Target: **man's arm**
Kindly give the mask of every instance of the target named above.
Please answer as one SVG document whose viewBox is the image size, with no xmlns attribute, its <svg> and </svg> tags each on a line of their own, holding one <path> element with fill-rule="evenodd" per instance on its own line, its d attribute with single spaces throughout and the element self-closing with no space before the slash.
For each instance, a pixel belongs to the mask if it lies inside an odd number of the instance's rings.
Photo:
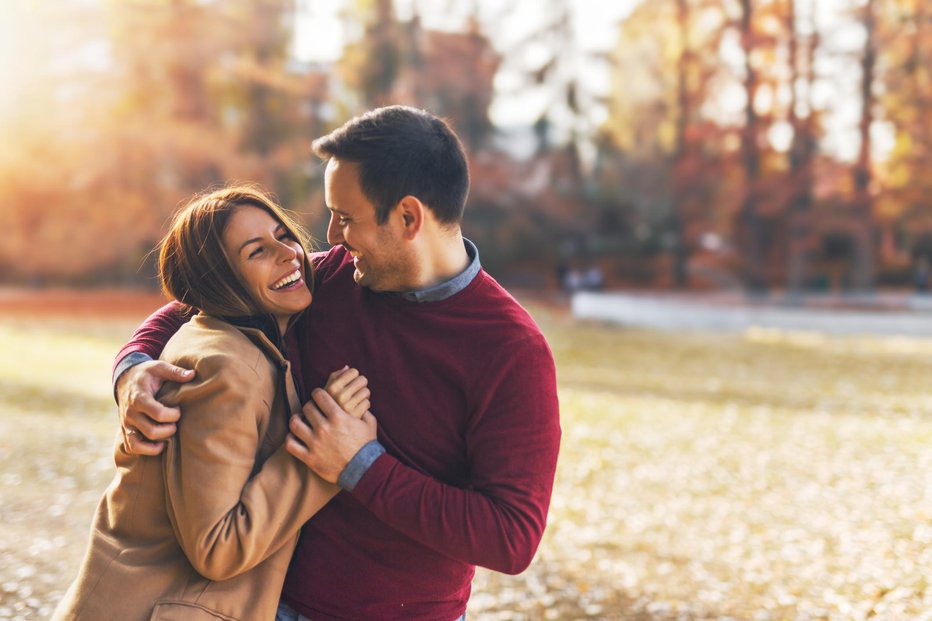
<svg viewBox="0 0 932 621">
<path fill-rule="evenodd" d="M 128 343 L 123 346 L 114 359 L 113 378 L 116 385 L 120 371 L 125 371 L 126 367 L 120 368 L 129 355 L 141 355 L 148 359 L 158 359 L 165 345 L 178 329 L 192 317 L 185 306 L 177 302 L 172 301 L 155 311 L 135 330 Z"/>
<path fill-rule="evenodd" d="M 303 409 L 310 426 L 294 417 L 290 426 L 295 437 L 289 437 L 287 449 L 328 481 L 337 481 L 381 520 L 406 535 L 450 557 L 506 573 L 516 574 L 528 567 L 542 537 L 553 484 L 560 438 L 558 406 L 553 359 L 541 336 L 505 347 L 499 363 L 491 366 L 475 391 L 484 395 L 476 405 L 465 437 L 472 484 L 467 490 L 447 485 L 401 463 L 398 459 L 378 449 L 373 423 L 348 417 L 321 390 L 313 393 L 319 409 L 311 404 Z M 359 459 L 370 463 L 358 479 L 346 485 L 341 475 L 349 462 L 351 470 Z"/>
<path fill-rule="evenodd" d="M 182 305 L 172 301 L 151 315 L 136 330 L 130 340 L 120 351 L 115 359 L 113 375 L 114 393 L 118 404 L 120 421 L 127 452 L 139 455 L 157 455 L 164 449 L 164 441 L 176 432 L 176 423 L 180 415 L 178 408 L 166 408 L 155 399 L 155 395 L 165 381 L 186 382 L 194 377 L 194 372 L 157 360 L 169 339 L 191 316 Z"/>
</svg>

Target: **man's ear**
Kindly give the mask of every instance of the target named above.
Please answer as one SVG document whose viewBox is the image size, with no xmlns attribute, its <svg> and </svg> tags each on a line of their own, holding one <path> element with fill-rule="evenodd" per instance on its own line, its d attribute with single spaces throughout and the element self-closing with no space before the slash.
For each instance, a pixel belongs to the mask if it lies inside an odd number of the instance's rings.
<svg viewBox="0 0 932 621">
<path fill-rule="evenodd" d="M 420 200 L 413 196 L 407 195 L 401 199 L 398 205 L 399 212 L 403 223 L 403 236 L 407 239 L 414 239 L 420 231 L 424 224 L 427 207 Z"/>
</svg>

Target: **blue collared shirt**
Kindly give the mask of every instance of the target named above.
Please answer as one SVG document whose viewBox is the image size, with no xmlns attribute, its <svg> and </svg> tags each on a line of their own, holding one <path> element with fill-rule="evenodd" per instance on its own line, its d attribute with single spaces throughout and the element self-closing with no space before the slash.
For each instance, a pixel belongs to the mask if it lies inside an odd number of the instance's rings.
<svg viewBox="0 0 932 621">
<path fill-rule="evenodd" d="M 402 298 L 414 302 L 432 302 L 444 300 L 465 289 L 473 280 L 481 269 L 477 247 L 469 240 L 464 238 L 464 243 L 470 262 L 464 271 L 448 280 L 424 289 L 399 293 Z"/>
</svg>

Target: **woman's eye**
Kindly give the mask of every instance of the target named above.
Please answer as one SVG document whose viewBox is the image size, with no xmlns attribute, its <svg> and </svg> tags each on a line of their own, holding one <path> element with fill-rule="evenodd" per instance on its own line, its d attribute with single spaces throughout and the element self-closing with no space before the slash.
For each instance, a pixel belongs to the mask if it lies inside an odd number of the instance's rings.
<svg viewBox="0 0 932 621">
<path fill-rule="evenodd" d="M 284 233 L 276 238 L 280 241 L 290 240 L 294 240 L 294 236 L 289 233 Z"/>
<path fill-rule="evenodd" d="M 263 249 L 260 247 L 258 247 L 251 252 L 249 253 L 248 258 L 252 258 L 259 255 L 261 253 Z"/>
</svg>

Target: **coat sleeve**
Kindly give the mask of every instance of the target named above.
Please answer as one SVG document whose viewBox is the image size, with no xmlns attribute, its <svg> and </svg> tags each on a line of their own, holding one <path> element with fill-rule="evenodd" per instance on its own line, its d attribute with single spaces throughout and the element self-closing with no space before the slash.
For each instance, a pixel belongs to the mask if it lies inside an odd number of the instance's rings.
<svg viewBox="0 0 932 621">
<path fill-rule="evenodd" d="M 321 480 L 280 446 L 258 471 L 254 470 L 257 450 L 261 441 L 259 421 L 270 414 L 273 378 L 263 377 L 239 357 L 228 354 L 213 354 L 195 360 L 196 380 L 185 384 L 170 384 L 160 397 L 181 407 L 182 415 L 177 434 L 167 445 L 163 465 L 168 513 L 180 545 L 195 569 L 209 580 L 225 580 L 250 570 L 285 545 L 294 543 L 299 528 L 337 493 L 338 488 Z"/>
</svg>

